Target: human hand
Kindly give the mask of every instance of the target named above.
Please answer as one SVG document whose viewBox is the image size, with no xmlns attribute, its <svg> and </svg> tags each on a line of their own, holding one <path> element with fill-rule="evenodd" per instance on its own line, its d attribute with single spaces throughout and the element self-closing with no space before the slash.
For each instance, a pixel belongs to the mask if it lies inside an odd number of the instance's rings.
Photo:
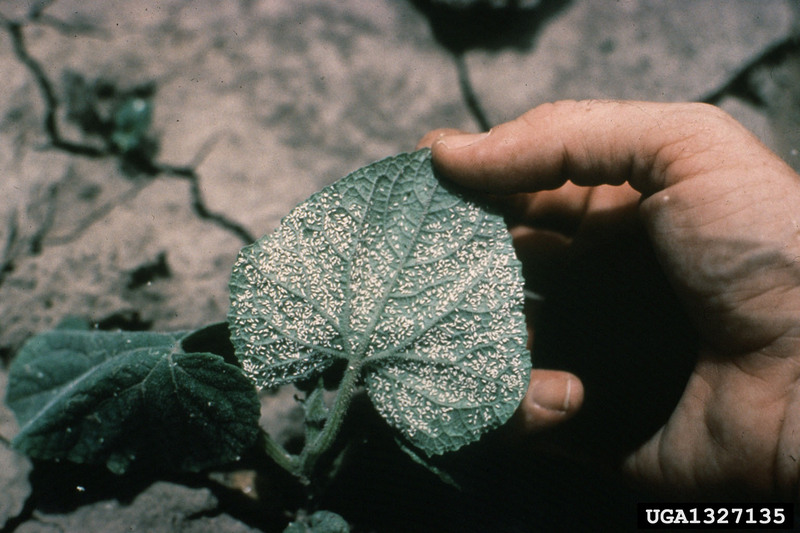
<svg viewBox="0 0 800 533">
<path fill-rule="evenodd" d="M 687 497 L 770 497 L 798 500 L 800 443 L 800 177 L 731 117 L 716 108 L 700 104 L 669 104 L 589 101 L 543 105 L 484 134 L 470 135 L 448 130 L 431 131 L 419 144 L 432 146 L 434 164 L 444 176 L 468 187 L 504 197 L 521 223 L 511 231 L 517 241 L 536 234 L 539 220 L 557 220 L 576 229 L 595 212 L 617 213 L 608 224 L 639 224 L 644 227 L 663 271 L 696 329 L 699 343 L 694 369 L 671 416 L 652 438 L 625 459 L 623 467 L 632 479 L 654 489 Z M 584 393 L 577 377 L 563 372 L 535 370 L 519 417 L 528 428 L 544 427 L 565 420 L 579 408 Z M 545 246 L 573 246 L 572 236 L 557 237 L 557 233 L 546 233 Z"/>
</svg>

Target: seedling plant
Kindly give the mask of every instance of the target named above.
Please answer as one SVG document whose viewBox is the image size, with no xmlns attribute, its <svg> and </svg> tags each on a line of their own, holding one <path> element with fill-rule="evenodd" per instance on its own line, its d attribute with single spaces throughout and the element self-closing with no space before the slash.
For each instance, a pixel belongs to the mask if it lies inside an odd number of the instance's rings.
<svg viewBox="0 0 800 533">
<path fill-rule="evenodd" d="M 526 389 L 531 366 L 523 308 L 523 279 L 503 217 L 479 198 L 435 176 L 429 149 L 385 159 L 351 173 L 295 207 L 273 232 L 241 250 L 231 272 L 228 320 L 191 331 L 163 333 L 94 330 L 75 320 L 33 337 L 22 347 L 11 366 L 6 400 L 18 419 L 20 430 L 13 440 L 14 447 L 35 459 L 104 465 L 116 475 L 144 467 L 165 471 L 202 472 L 232 464 L 255 448 L 314 493 L 317 483 L 334 475 L 351 436 L 342 431 L 356 398 L 364 395 L 389 427 L 400 449 L 447 481 L 448 475 L 435 466 L 436 459 L 477 441 L 509 420 Z M 295 386 L 304 414 L 302 446 L 291 451 L 259 427 L 259 391 Z M 347 523 L 336 514 L 319 510 L 289 525 L 287 531 L 347 531 Z"/>
</svg>

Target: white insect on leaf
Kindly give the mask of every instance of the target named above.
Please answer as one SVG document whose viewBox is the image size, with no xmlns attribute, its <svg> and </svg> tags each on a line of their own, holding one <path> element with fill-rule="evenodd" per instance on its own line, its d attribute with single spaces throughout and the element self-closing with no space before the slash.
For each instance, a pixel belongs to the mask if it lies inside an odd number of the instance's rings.
<svg viewBox="0 0 800 533">
<path fill-rule="evenodd" d="M 242 250 L 232 272 L 229 321 L 238 357 L 260 387 L 272 387 L 313 377 L 343 359 L 348 367 L 360 369 L 368 395 L 381 415 L 413 444 L 430 455 L 453 450 L 478 439 L 482 433 L 507 421 L 526 391 L 530 368 L 523 304 L 522 268 L 516 257 L 503 218 L 466 193 L 435 178 L 429 149 L 378 161 L 351 174 L 309 198 L 285 217 L 277 231 Z"/>
</svg>

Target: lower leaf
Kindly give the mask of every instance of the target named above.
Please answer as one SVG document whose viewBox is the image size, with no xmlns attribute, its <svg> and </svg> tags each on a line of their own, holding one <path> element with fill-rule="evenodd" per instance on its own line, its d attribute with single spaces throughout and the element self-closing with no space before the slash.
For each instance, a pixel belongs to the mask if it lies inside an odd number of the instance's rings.
<svg viewBox="0 0 800 533">
<path fill-rule="evenodd" d="M 34 458 L 106 465 L 114 473 L 123 473 L 134 463 L 163 470 L 198 471 L 234 461 L 253 443 L 258 432 L 259 404 L 255 389 L 238 367 L 226 363 L 221 356 L 206 352 L 186 353 L 180 348 L 184 333 L 114 332 L 56 330 L 35 336 L 22 348 L 11 367 L 6 401 L 17 417 L 21 430 L 12 443 L 14 447 Z"/>
</svg>

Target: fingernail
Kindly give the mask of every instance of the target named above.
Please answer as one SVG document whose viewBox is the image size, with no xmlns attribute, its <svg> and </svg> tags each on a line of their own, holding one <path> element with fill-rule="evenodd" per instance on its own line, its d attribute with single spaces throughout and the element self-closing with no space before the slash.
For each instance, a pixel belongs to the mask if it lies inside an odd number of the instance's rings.
<svg viewBox="0 0 800 533">
<path fill-rule="evenodd" d="M 487 132 L 476 134 L 467 134 L 447 135 L 438 140 L 436 144 L 441 144 L 450 149 L 464 148 L 465 147 L 470 146 L 486 138 L 491 132 L 491 130 Z"/>
<path fill-rule="evenodd" d="M 534 404 L 543 409 L 551 411 L 566 412 L 569 410 L 572 385 L 572 380 L 568 378 L 565 384 L 563 379 L 550 379 L 539 381 L 535 381 L 531 387 L 532 391 L 531 398 Z"/>
</svg>

